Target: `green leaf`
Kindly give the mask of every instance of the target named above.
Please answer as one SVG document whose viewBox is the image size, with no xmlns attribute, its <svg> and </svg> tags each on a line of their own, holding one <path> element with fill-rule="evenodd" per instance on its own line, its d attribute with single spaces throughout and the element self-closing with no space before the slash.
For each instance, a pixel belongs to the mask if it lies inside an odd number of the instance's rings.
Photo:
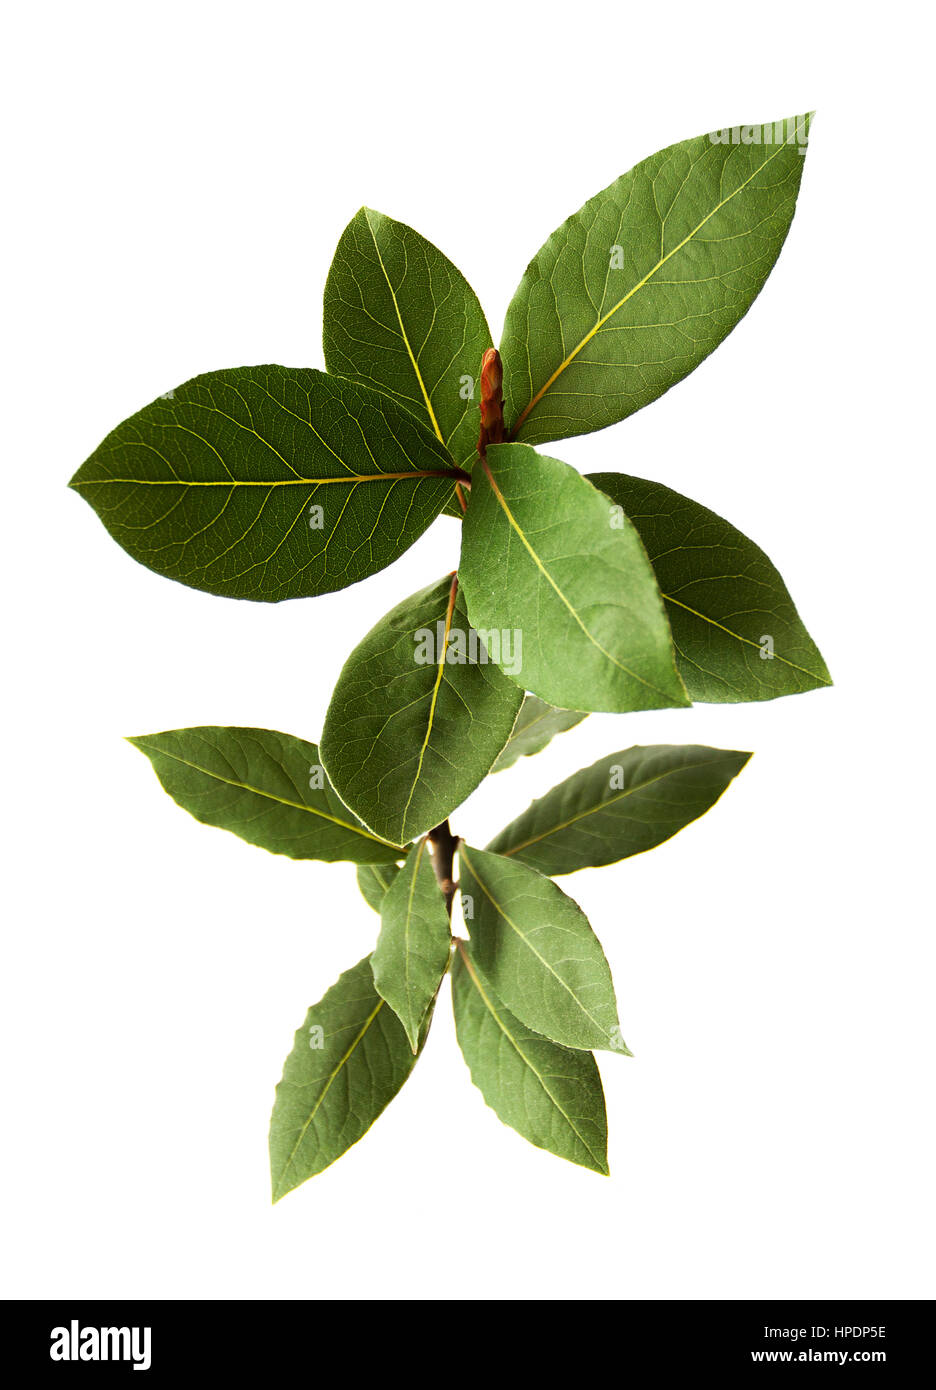
<svg viewBox="0 0 936 1390">
<path fill-rule="evenodd" d="M 607 1124 L 603 1091 L 596 1061 L 590 1052 L 562 1047 L 527 1028 L 506 1008 L 480 973 L 465 947 L 460 944 L 452 965 L 452 994 L 457 1038 L 475 1085 L 500 1119 L 535 1146 L 607 1176 Z"/>
<path fill-rule="evenodd" d="M 225 370 L 200 376 L 152 403 L 113 430 L 70 481 L 92 506 L 116 541 L 135 559 L 160 574 L 214 594 L 269 602 L 341 589 L 386 567 L 413 544 L 443 507 L 452 490 L 454 462 L 429 429 L 406 410 L 374 390 L 311 370 L 265 366 Z"/>
<path fill-rule="evenodd" d="M 462 910 L 471 936 L 472 953 L 480 968 L 504 1003 L 525 1025 L 551 1040 L 572 1048 L 627 1051 L 621 1037 L 610 970 L 601 947 L 581 909 L 549 879 L 521 863 L 460 844 Z"/>
<path fill-rule="evenodd" d="M 538 753 L 559 733 L 569 730 L 587 717 L 583 711 L 560 709 L 552 706 L 532 695 L 526 695 L 509 741 L 490 771 L 495 772 L 507 769 L 523 757 Z"/>
<path fill-rule="evenodd" d="M 562 708 L 619 712 L 689 704 L 677 673 L 669 626 L 654 574 L 637 533 L 598 490 L 570 466 L 519 444 L 490 446 L 486 463 L 474 469 L 470 501 L 463 527 L 459 574 L 472 624 L 480 630 L 505 633 L 515 658 L 522 647 L 522 674 L 511 669 L 511 676 L 540 698 Z"/>
<path fill-rule="evenodd" d="M 361 1138 L 405 1083 L 417 1059 L 410 1047 L 402 1024 L 374 987 L 369 956 L 343 974 L 319 1002 L 309 1009 L 302 1027 L 296 1032 L 293 1049 L 286 1059 L 271 1118 L 270 1153 L 274 1202 L 331 1164 Z M 427 1017 L 420 1045 L 424 1044 L 429 1022 Z"/>
<path fill-rule="evenodd" d="M 149 758 L 163 787 L 174 800 L 200 822 L 228 830 L 252 844 L 291 858 L 392 865 L 405 851 L 375 835 L 352 815 L 327 780 L 316 745 L 286 734 L 255 728 L 198 726 L 128 739 Z"/>
<path fill-rule="evenodd" d="M 326 717 L 320 748 L 328 774 L 345 803 L 380 836 L 404 844 L 440 823 L 481 783 L 509 738 L 523 694 L 490 660 L 470 628 L 461 594 L 452 575 L 410 597 L 384 616 L 351 654 L 338 679 Z"/>
<path fill-rule="evenodd" d="M 448 965 L 451 943 L 451 931 L 445 901 L 438 884 L 424 837 L 414 846 L 383 900 L 381 908 L 381 931 L 372 958 L 373 978 L 378 992 L 389 1004 L 403 1024 L 413 1051 L 417 1052 L 420 1028 L 435 997 Z"/>
<path fill-rule="evenodd" d="M 832 684 L 823 658 L 803 625 L 781 577 L 764 552 L 719 515 L 663 485 L 616 473 L 589 474 L 589 480 L 623 510 L 638 532 L 646 548 L 664 598 L 673 635 L 679 671 L 691 699 L 704 702 L 730 702 L 766 700 Z"/>
<path fill-rule="evenodd" d="M 479 379 L 482 354 L 493 342 L 478 299 L 460 272 L 439 250 L 411 228 L 371 209 L 361 208 L 340 239 L 326 285 L 324 301 L 324 349 L 328 371 L 383 390 L 423 419 L 456 460 L 469 469 L 475 456 L 479 430 Z"/>
<path fill-rule="evenodd" d="M 488 848 L 512 862 L 522 862 L 549 876 L 565 874 L 584 868 L 610 864 L 657 846 L 710 809 L 749 760 L 751 753 L 687 745 L 658 745 L 613 752 L 554 787 L 490 841 Z"/>
<path fill-rule="evenodd" d="M 801 179 L 809 115 L 772 125 L 737 128 L 739 144 L 717 132 L 678 143 L 641 162 L 588 202 L 554 232 L 530 263 L 507 311 L 501 351 L 505 366 L 505 419 L 513 437 L 535 444 L 585 433 L 613 424 L 652 401 L 694 369 L 740 321 L 763 285 L 778 256 L 790 224 Z"/>
<path fill-rule="evenodd" d="M 361 864 L 356 871 L 357 881 L 361 892 L 369 906 L 379 914 L 385 894 L 399 872 L 399 866 L 387 864 L 365 865 Z"/>
</svg>

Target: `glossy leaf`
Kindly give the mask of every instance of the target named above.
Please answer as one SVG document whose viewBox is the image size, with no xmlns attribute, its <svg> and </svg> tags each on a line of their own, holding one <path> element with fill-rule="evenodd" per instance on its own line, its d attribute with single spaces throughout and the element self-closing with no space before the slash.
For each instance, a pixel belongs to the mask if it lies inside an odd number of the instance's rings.
<svg viewBox="0 0 936 1390">
<path fill-rule="evenodd" d="M 710 809 L 749 760 L 749 753 L 687 745 L 661 745 L 633 748 L 614 753 L 577 772 L 536 801 L 492 840 L 488 848 L 512 862 L 522 862 L 547 875 L 559 875 L 616 862 L 659 845 Z"/>
<path fill-rule="evenodd" d="M 522 646 L 522 670 L 510 674 L 528 690 L 551 704 L 567 709 L 623 711 L 689 704 L 677 672 L 669 627 L 658 585 L 639 537 L 625 518 L 621 525 L 606 497 L 570 466 L 517 443 L 489 447 L 486 464 L 474 469 L 470 502 L 463 527 L 459 577 L 474 627 L 508 634 L 513 654 Z"/>
<path fill-rule="evenodd" d="M 402 1024 L 374 987 L 369 957 L 344 973 L 319 1002 L 311 1007 L 287 1057 L 271 1117 L 270 1152 L 274 1202 L 334 1162 L 364 1135 L 406 1081 L 417 1059 L 411 1049 Z M 421 1041 L 425 1042 L 428 1020 Z"/>
<path fill-rule="evenodd" d="M 508 768 L 518 761 L 520 757 L 533 755 L 543 750 L 556 735 L 572 728 L 588 716 L 582 711 L 560 709 L 549 705 L 535 696 L 526 695 L 510 739 L 490 771 L 497 772 Z"/>
<path fill-rule="evenodd" d="M 394 864 L 371 864 L 358 866 L 356 873 L 358 885 L 363 896 L 370 907 L 379 914 L 384 897 L 399 871 L 399 866 Z"/>
<path fill-rule="evenodd" d="M 452 994 L 457 1038 L 474 1082 L 497 1117 L 536 1146 L 596 1172 L 607 1175 L 607 1122 L 601 1078 L 592 1053 L 563 1047 L 530 1030 L 507 1009 L 481 975 L 467 948 L 460 944 L 452 965 Z"/>
<path fill-rule="evenodd" d="M 403 601 L 376 624 L 347 660 L 333 692 L 322 735 L 322 756 L 330 778 L 346 804 L 380 836 L 404 844 L 438 824 L 481 783 L 508 739 L 522 701 L 522 692 L 488 657 L 472 633 L 461 594 L 451 575 Z"/>
<path fill-rule="evenodd" d="M 501 352 L 505 365 L 505 418 L 512 437 L 536 444 L 589 432 L 617 422 L 652 401 L 695 368 L 739 322 L 762 287 L 777 258 L 790 225 L 801 178 L 810 117 L 802 116 L 767 126 L 738 127 L 738 144 L 728 132 L 713 132 L 670 146 L 638 164 L 583 206 L 550 236 L 528 267 L 507 312 Z"/>
<path fill-rule="evenodd" d="M 483 353 L 492 341 L 479 301 L 461 273 L 439 250 L 411 228 L 374 210 L 362 208 L 342 234 L 326 284 L 324 303 L 324 348 L 328 371 L 383 390 L 420 417 L 459 463 L 469 468 L 474 459 L 479 430 L 477 381 Z"/>
<path fill-rule="evenodd" d="M 548 1039 L 575 1048 L 627 1051 L 621 1038 L 610 971 L 602 949 L 581 909 L 553 882 L 522 863 L 462 844 L 459 848 L 461 905 L 469 930 L 473 955 L 498 996 L 523 1023 Z"/>
<path fill-rule="evenodd" d="M 404 851 L 375 835 L 346 808 L 326 778 L 316 745 L 292 736 L 263 729 L 203 726 L 136 737 L 128 740 L 149 758 L 163 787 L 174 800 L 200 822 L 230 831 L 249 843 L 292 858 L 391 865 Z"/>
<path fill-rule="evenodd" d="M 263 366 L 214 372 L 196 378 L 150 404 L 116 428 L 82 466 L 70 482 L 92 506 L 116 541 L 136 560 L 163 575 L 214 594 L 269 602 L 341 589 L 384 568 L 413 544 L 443 507 L 452 490 L 453 461 L 431 431 L 407 411 L 375 390 L 310 370 Z"/>
<path fill-rule="evenodd" d="M 767 556 L 747 537 L 715 513 L 663 485 L 620 474 L 589 474 L 589 480 L 623 510 L 641 536 L 664 598 L 673 635 L 679 672 L 692 700 L 704 702 L 762 701 L 832 684 L 825 662 L 801 621 L 781 577 Z"/>
<path fill-rule="evenodd" d="M 381 932 L 371 960 L 375 985 L 379 993 L 389 1004 L 403 1024 L 413 1051 L 417 1050 L 420 1029 L 448 965 L 451 943 L 451 931 L 445 901 L 436 879 L 426 838 L 414 846 L 386 894 L 381 905 Z"/>
</svg>

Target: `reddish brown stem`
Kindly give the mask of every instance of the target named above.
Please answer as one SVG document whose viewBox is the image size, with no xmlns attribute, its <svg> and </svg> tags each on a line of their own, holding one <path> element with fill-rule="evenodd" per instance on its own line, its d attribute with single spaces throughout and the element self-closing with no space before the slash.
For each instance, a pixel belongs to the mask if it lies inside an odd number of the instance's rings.
<svg viewBox="0 0 936 1390">
<path fill-rule="evenodd" d="M 478 454 L 483 460 L 488 445 L 503 442 L 505 438 L 503 415 L 503 373 L 501 360 L 497 349 L 491 348 L 486 351 L 482 360 L 481 377 L 481 398 L 480 402 L 481 426 L 478 444 Z"/>
</svg>

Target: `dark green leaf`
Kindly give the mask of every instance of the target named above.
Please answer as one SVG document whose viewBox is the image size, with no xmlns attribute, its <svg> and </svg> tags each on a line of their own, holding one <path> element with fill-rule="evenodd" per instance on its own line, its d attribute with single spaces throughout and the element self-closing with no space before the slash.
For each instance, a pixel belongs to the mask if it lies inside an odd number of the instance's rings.
<svg viewBox="0 0 936 1390">
<path fill-rule="evenodd" d="M 393 864 L 383 865 L 359 865 L 356 871 L 357 881 L 361 892 L 370 907 L 379 914 L 384 896 L 398 873 L 400 866 Z"/>
<path fill-rule="evenodd" d="M 324 348 L 328 371 L 365 383 L 389 394 L 424 420 L 457 461 L 470 470 L 479 436 L 478 380 L 483 353 L 493 342 L 476 295 L 455 266 L 439 250 L 411 228 L 370 209 L 362 208 L 347 227 L 339 242 L 326 286 L 324 305 Z"/>
<path fill-rule="evenodd" d="M 633 748 L 610 754 L 558 784 L 495 837 L 488 848 L 512 862 L 522 861 L 546 875 L 568 874 L 583 868 L 610 864 L 657 846 L 710 809 L 751 757 L 749 753 L 686 745 L 662 745 Z"/>
<path fill-rule="evenodd" d="M 200 822 L 228 830 L 252 844 L 294 858 L 392 865 L 405 851 L 375 835 L 352 815 L 327 780 L 316 745 L 292 736 L 263 729 L 203 726 L 132 738 L 128 740 L 147 755 L 168 795 Z"/>
<path fill-rule="evenodd" d="M 406 1081 L 417 1059 L 409 1046 L 403 1025 L 375 989 L 368 956 L 341 976 L 318 1004 L 312 1005 L 287 1057 L 271 1117 L 270 1152 L 274 1202 L 333 1162 L 364 1135 Z M 420 1044 L 428 1031 L 428 1018 Z"/>
<path fill-rule="evenodd" d="M 162 575 L 214 594 L 267 601 L 314 595 L 342 588 L 384 568 L 413 544 L 443 507 L 452 490 L 453 461 L 431 431 L 406 410 L 374 390 L 310 370 L 263 366 L 225 370 L 200 376 L 144 408 L 115 429 L 82 466 L 71 481 L 98 514 L 115 540 L 135 559 Z"/>
<path fill-rule="evenodd" d="M 470 619 L 477 629 L 499 631 L 515 656 L 522 646 L 522 672 L 510 671 L 511 676 L 546 702 L 568 709 L 621 712 L 689 704 L 676 669 L 669 626 L 655 578 L 638 534 L 598 490 L 573 468 L 521 444 L 490 446 L 486 464 L 475 467 L 468 510 L 463 527 L 459 578 L 465 592 Z"/>
<path fill-rule="evenodd" d="M 413 1050 L 417 1051 L 420 1028 L 436 994 L 448 964 L 451 942 L 451 934 L 447 909 L 433 869 L 426 839 L 421 839 L 411 850 L 402 868 L 384 897 L 381 909 L 381 932 L 371 960 L 375 986 L 402 1022 Z"/>
<path fill-rule="evenodd" d="M 523 698 L 520 689 L 493 664 L 471 630 L 462 599 L 452 575 L 408 598 L 381 619 L 350 656 L 339 676 L 325 721 L 321 749 L 329 776 L 345 802 L 379 835 L 403 844 L 441 823 L 483 780 L 508 739 Z"/>
<path fill-rule="evenodd" d="M 521 757 L 538 753 L 559 733 L 569 730 L 588 716 L 582 711 L 559 709 L 548 704 L 535 696 L 527 695 L 524 701 L 508 743 L 490 771 L 495 772 L 511 767 Z"/>
<path fill-rule="evenodd" d="M 507 312 L 501 350 L 505 366 L 505 418 L 513 437 L 535 444 L 585 433 L 617 422 L 653 400 L 695 368 L 737 324 L 758 294 L 775 262 L 791 223 L 803 168 L 808 115 L 768 126 L 738 127 L 738 143 L 720 143 L 721 131 L 684 141 L 650 156 L 593 198 L 553 233 L 528 267 Z"/>
<path fill-rule="evenodd" d="M 762 550 L 717 514 L 663 485 L 620 474 L 591 474 L 588 479 L 622 509 L 639 533 L 646 548 L 666 604 L 681 677 L 692 700 L 706 702 L 730 702 L 764 700 L 832 684 L 824 660 L 803 625 L 781 577 Z"/>
<path fill-rule="evenodd" d="M 475 1085 L 500 1119 L 534 1145 L 601 1174 L 607 1175 L 607 1123 L 601 1079 L 592 1053 L 563 1047 L 533 1032 L 509 1012 L 479 972 L 465 947 L 460 944 L 452 965 L 453 1006 L 458 1040 Z"/>
<path fill-rule="evenodd" d="M 459 847 L 462 905 L 471 938 L 472 953 L 482 971 L 504 1003 L 527 1026 L 548 1039 L 573 1048 L 627 1051 L 621 1036 L 611 976 L 602 948 L 580 908 L 554 882 L 521 863 L 463 845 Z"/>
</svg>

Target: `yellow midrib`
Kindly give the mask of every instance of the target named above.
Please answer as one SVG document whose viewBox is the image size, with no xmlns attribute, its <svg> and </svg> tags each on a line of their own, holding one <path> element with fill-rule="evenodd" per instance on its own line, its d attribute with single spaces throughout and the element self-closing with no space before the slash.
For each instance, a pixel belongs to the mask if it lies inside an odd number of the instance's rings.
<svg viewBox="0 0 936 1390">
<path fill-rule="evenodd" d="M 697 235 L 710 219 L 739 194 L 762 172 L 784 147 L 785 142 L 778 145 L 763 163 L 729 195 L 723 199 L 669 252 L 662 256 L 646 275 L 639 281 L 606 313 L 599 318 L 593 327 L 558 366 L 543 386 L 533 396 L 518 418 L 511 432 L 511 439 L 515 439 L 525 420 L 555 382 L 605 324 L 611 318 L 676 254 Z M 795 137 L 798 128 L 793 131 Z"/>
<path fill-rule="evenodd" d="M 642 685 L 672 703 L 672 695 L 650 682 L 615 657 L 600 643 L 588 629 L 573 605 L 553 578 L 521 528 L 494 479 L 486 460 L 482 460 L 486 476 L 494 494 L 505 515 L 539 571 L 545 578 L 592 646 L 617 668 Z"/>
<path fill-rule="evenodd" d="M 330 1074 L 306 1121 L 302 1126 L 295 1143 L 282 1169 L 280 1180 L 277 1186 L 277 1194 L 281 1191 L 285 1175 L 294 1161 L 297 1152 L 316 1114 L 336 1077 L 347 1063 L 386 1001 L 380 999 L 346 1052 Z"/>
<path fill-rule="evenodd" d="M 623 790 L 617 795 L 592 805 L 563 822 L 552 825 L 545 831 L 509 849 L 494 851 L 506 858 L 567 828 L 578 821 L 601 811 L 627 797 L 643 790 L 666 778 L 703 767 L 710 767 L 717 764 L 719 760 L 710 760 L 702 763 L 686 763 L 677 768 L 670 769 Z"/>
<path fill-rule="evenodd" d="M 404 969 L 406 997 L 412 1014 L 413 1010 L 410 963 L 410 928 L 413 912 L 413 905 L 421 861 L 426 842 L 425 837 L 418 844 L 414 864 L 408 897 L 404 935 Z"/>
<path fill-rule="evenodd" d="M 221 783 L 259 796 L 285 806 L 303 811 L 333 823 L 340 827 L 393 849 L 403 848 L 387 841 L 361 826 L 352 824 L 308 805 L 290 800 L 237 780 L 226 778 L 215 772 L 164 749 L 136 740 L 134 745 L 148 751 L 151 746 L 158 756 L 166 757 Z"/>
<path fill-rule="evenodd" d="M 487 1009 L 524 1064 L 536 1077 L 550 1101 L 563 1117 L 588 1153 L 599 1163 L 602 1172 L 607 1173 L 607 1166 L 593 1150 L 584 1136 L 577 1127 L 573 1119 L 560 1104 L 547 1085 L 543 1076 L 522 1050 L 514 1037 L 504 1023 L 486 992 L 467 954 L 459 943 L 459 953 L 469 975 Z"/>
<path fill-rule="evenodd" d="M 301 478 L 263 481 L 230 479 L 205 480 L 125 478 L 105 478 L 73 481 L 70 486 L 77 488 L 116 484 L 182 487 L 225 487 L 231 489 L 245 487 L 261 487 L 269 489 L 280 487 L 305 487 L 326 485 L 331 483 L 350 485 L 373 481 L 390 481 L 430 477 L 457 478 L 455 470 L 412 470 L 364 475 L 350 474 L 346 476 Z"/>
<path fill-rule="evenodd" d="M 494 896 L 482 879 L 474 869 L 462 843 L 459 848 L 459 857 L 468 866 L 469 871 L 497 912 L 509 925 L 518 936 L 525 946 L 537 959 L 544 968 L 569 995 L 581 1013 L 591 1021 L 600 1032 L 605 1032 L 600 1023 L 577 997 L 572 989 L 535 947 L 521 928 L 513 920 Z"/>
<path fill-rule="evenodd" d="M 374 246 L 393 304 L 402 338 L 421 392 L 433 429 L 440 443 L 445 445 L 445 441 L 436 418 L 435 413 L 416 358 L 414 354 L 405 328 L 396 294 L 387 271 L 371 221 L 369 211 L 365 209 L 365 218 Z"/>
<path fill-rule="evenodd" d="M 401 818 L 401 833 L 405 838 L 406 830 L 406 818 L 421 775 L 422 767 L 434 724 L 436 706 L 443 676 L 447 649 L 457 591 L 457 575 L 452 582 L 445 620 L 441 653 L 439 659 L 431 699 L 426 732 L 420 751 L 415 772 L 410 790 Z"/>
<path fill-rule="evenodd" d="M 749 645 L 760 651 L 761 644 L 747 638 L 677 599 L 669 594 L 663 593 L 664 599 L 703 621 L 717 628 L 738 641 Z M 775 651 L 773 656 L 792 669 L 799 671 L 806 675 L 811 679 L 818 680 L 827 685 L 832 685 L 831 679 L 826 679 L 814 672 L 784 657 L 780 653 Z"/>
</svg>

